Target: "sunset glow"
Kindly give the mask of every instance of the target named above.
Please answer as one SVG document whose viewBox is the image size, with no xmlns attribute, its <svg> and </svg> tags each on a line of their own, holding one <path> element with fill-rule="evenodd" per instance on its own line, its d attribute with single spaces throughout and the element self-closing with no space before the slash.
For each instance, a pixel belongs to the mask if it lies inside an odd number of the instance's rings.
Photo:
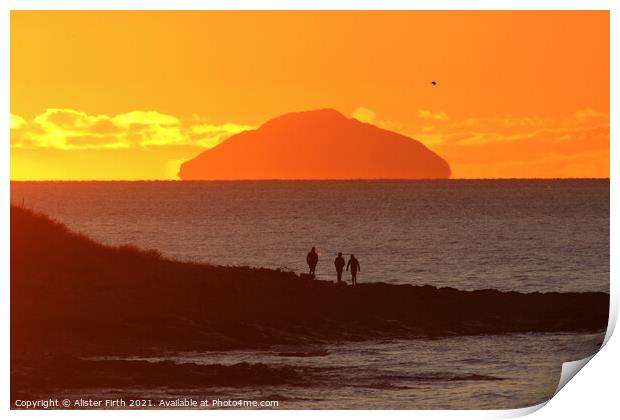
<svg viewBox="0 0 620 420">
<path fill-rule="evenodd" d="M 176 179 L 180 164 L 237 133 L 255 128 L 274 117 L 294 111 L 333 108 L 350 117 L 415 138 L 450 163 L 453 178 L 514 178 L 609 177 L 609 13 L 605 11 L 354 12 L 102 11 L 12 11 L 11 18 L 11 179 Z"/>
</svg>

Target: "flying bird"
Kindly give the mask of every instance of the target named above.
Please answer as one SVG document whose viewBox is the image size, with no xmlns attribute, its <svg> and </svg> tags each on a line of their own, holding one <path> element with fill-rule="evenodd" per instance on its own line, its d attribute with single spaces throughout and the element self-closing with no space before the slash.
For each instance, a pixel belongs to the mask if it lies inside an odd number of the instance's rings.
<svg viewBox="0 0 620 420">
<path fill-rule="evenodd" d="M 435 81 L 431 81 L 431 84 L 434 86 L 438 85 L 437 84 L 437 82 Z"/>
</svg>

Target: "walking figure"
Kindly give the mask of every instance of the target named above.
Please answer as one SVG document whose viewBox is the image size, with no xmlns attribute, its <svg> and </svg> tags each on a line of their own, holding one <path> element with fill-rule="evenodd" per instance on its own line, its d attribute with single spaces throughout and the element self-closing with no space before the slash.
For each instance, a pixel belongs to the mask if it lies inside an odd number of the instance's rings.
<svg viewBox="0 0 620 420">
<path fill-rule="evenodd" d="M 315 249 L 315 247 L 312 247 L 311 251 L 307 254 L 307 258 L 306 259 L 307 263 L 309 266 L 309 272 L 310 276 L 314 278 L 315 276 L 315 272 L 316 266 L 318 262 L 318 255 Z"/>
<path fill-rule="evenodd" d="M 352 285 L 355 286 L 357 285 L 357 272 L 362 270 L 358 260 L 355 258 L 354 254 L 351 254 L 348 262 L 346 268 L 347 271 L 349 271 L 349 266 L 351 269 L 352 281 Z"/>
<path fill-rule="evenodd" d="M 338 284 L 342 282 L 342 277 L 343 269 L 345 265 L 345 261 L 343 257 L 341 252 L 339 252 L 338 255 L 334 261 L 335 269 L 336 267 L 337 276 L 337 280 Z"/>
</svg>

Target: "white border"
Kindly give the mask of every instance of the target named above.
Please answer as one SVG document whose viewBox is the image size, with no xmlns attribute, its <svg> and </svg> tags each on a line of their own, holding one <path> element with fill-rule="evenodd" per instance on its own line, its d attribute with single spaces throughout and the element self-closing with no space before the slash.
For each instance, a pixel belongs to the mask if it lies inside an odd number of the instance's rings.
<svg viewBox="0 0 620 420">
<path fill-rule="evenodd" d="M 91 0 L 87 2 L 78 0 L 66 0 L 53 4 L 48 0 L 8 0 L 6 9 L 13 10 L 147 10 L 201 10 L 312 10 L 612 10 L 613 0 L 565 0 L 560 3 L 556 0 L 470 0 L 466 2 L 457 0 L 424 0 L 415 2 L 403 0 L 315 0 L 311 1 L 277 0 L 188 0 Z"/>
<path fill-rule="evenodd" d="M 53 4 L 48 0 L 8 0 L 1 3 L 0 31 L 5 32 L 0 39 L 2 106 L 1 127 L 6 139 L 0 154 L 0 194 L 5 204 L 0 206 L 2 240 L 0 244 L 0 273 L 2 284 L 0 308 L 3 327 L 0 372 L 0 392 L 3 412 L 9 407 L 9 249 L 9 148 L 10 78 L 9 74 L 10 46 L 9 10 L 73 10 L 104 9 L 121 10 L 164 9 L 196 10 L 200 9 L 229 10 L 239 9 L 296 10 L 378 9 L 449 10 L 611 10 L 611 16 L 611 129 L 611 240 L 610 244 L 611 272 L 611 295 L 610 326 L 605 346 L 579 374 L 580 378 L 571 382 L 541 410 L 534 415 L 540 418 L 582 418 L 586 416 L 599 419 L 614 418 L 618 414 L 617 392 L 620 346 L 617 339 L 608 340 L 617 320 L 618 305 L 617 268 L 618 225 L 614 216 L 618 215 L 618 188 L 614 180 L 618 179 L 618 131 L 617 127 L 618 105 L 618 39 L 620 39 L 618 14 L 620 2 L 608 0 L 509 0 L 471 0 L 466 2 L 457 0 L 431 0 L 408 2 L 403 0 L 361 1 L 328 0 L 298 1 L 273 0 L 265 1 L 233 0 L 204 1 L 194 0 L 91 0 L 87 1 L 69 0 Z M 446 418 L 509 418 L 531 413 L 546 404 L 517 410 L 467 411 L 324 411 L 317 413 L 310 411 L 244 411 L 242 415 L 265 419 L 294 416 L 299 419 L 314 418 L 317 414 L 328 417 L 369 418 L 378 414 L 383 417 Z M 96 418 L 114 416 L 138 418 L 170 417 L 170 411 L 91 411 L 87 413 L 78 411 L 12 411 L 7 415 L 22 418 L 35 418 L 39 416 L 58 418 L 81 418 L 85 416 Z M 205 412 L 192 411 L 174 412 L 174 416 L 207 416 L 219 418 L 237 416 L 241 412 L 220 410 Z"/>
</svg>

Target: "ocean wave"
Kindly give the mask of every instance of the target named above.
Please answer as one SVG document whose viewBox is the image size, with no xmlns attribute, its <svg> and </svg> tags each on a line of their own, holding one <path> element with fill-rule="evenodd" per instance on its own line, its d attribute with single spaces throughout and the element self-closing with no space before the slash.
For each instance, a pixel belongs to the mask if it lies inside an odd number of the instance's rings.
<svg viewBox="0 0 620 420">
<path fill-rule="evenodd" d="M 214 364 L 208 365 L 189 363 L 175 363 L 171 361 L 152 362 L 141 360 L 87 360 L 71 357 L 55 357 L 41 360 L 29 370 L 13 371 L 11 378 L 14 389 L 27 388 L 31 390 L 38 388 L 48 390 L 82 388 L 125 388 L 138 386 L 153 387 L 164 386 L 174 388 L 201 388 L 235 386 L 294 384 L 302 382 L 300 372 L 292 367 L 284 366 L 269 366 L 262 363 L 239 363 L 231 365 Z"/>
<path fill-rule="evenodd" d="M 501 377 L 472 373 L 474 374 L 461 374 L 439 373 L 432 373 L 434 374 L 412 375 L 410 378 L 411 380 L 423 382 L 441 381 L 444 382 L 471 381 L 500 381 L 506 379 Z"/>
</svg>

